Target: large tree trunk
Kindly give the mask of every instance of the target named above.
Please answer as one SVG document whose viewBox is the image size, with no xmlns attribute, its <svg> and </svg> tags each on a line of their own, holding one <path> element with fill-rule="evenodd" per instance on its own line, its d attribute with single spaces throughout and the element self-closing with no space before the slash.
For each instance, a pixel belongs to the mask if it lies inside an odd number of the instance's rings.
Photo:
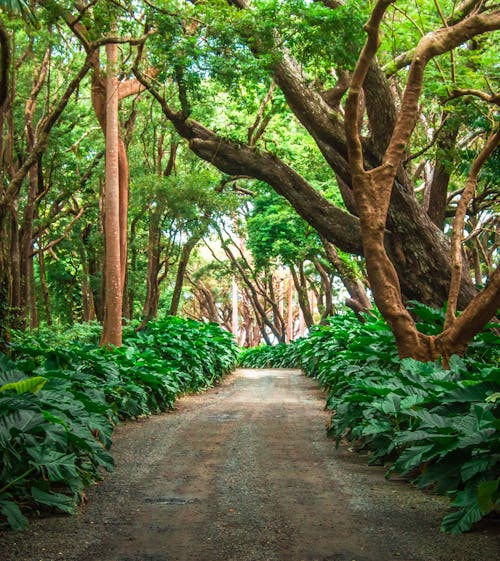
<svg viewBox="0 0 500 561">
<path fill-rule="evenodd" d="M 105 258 L 106 262 L 105 275 L 105 303 L 103 333 L 101 339 L 101 346 L 111 345 L 122 346 L 122 308 L 123 288 L 121 268 L 120 223 L 120 196 L 119 173 L 118 86 L 118 81 L 116 76 L 117 58 L 118 49 L 116 44 L 108 44 L 106 47 L 107 61 L 106 92 L 106 172 L 105 195 Z"/>
<path fill-rule="evenodd" d="M 266 182 L 287 200 L 301 216 L 323 236 L 340 249 L 349 253 L 359 255 L 363 254 L 358 218 L 336 207 L 319 194 L 307 181 L 274 155 L 243 146 L 234 144 L 190 119 L 181 119 L 167 107 L 163 98 L 158 94 L 158 98 L 166 115 L 172 122 L 180 134 L 189 141 L 192 151 L 224 172 L 233 175 L 247 175 Z M 396 187 L 393 191 L 385 235 L 386 250 L 398 272 L 405 298 L 418 300 L 441 308 L 446 299 L 451 275 L 451 264 L 449 254 L 449 240 L 432 222 L 416 200 L 409 188 L 396 181 Z M 465 305 L 476 292 L 469 277 L 465 275 L 462 279 L 460 305 Z M 335 152 L 336 172 L 345 182 L 346 187 L 351 181 L 345 170 L 347 162 Z"/>
</svg>

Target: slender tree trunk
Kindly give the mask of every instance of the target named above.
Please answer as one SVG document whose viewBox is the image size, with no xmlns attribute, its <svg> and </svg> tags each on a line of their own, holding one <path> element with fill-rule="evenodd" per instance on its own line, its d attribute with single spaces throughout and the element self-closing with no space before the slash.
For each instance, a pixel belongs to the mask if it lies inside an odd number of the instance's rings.
<svg viewBox="0 0 500 561">
<path fill-rule="evenodd" d="M 36 329 L 39 325 L 39 321 L 37 305 L 36 292 L 35 270 L 34 265 L 34 261 L 32 257 L 29 262 L 29 276 L 30 280 L 29 287 L 29 292 L 28 296 L 29 300 L 30 326 L 31 329 Z"/>
<path fill-rule="evenodd" d="M 21 278 L 20 274 L 21 266 L 21 259 L 19 237 L 19 227 L 17 217 L 17 212 L 13 211 L 10 218 L 10 256 L 9 267 L 10 271 L 9 275 L 10 285 L 10 304 L 11 320 L 12 326 L 17 329 L 23 329 L 25 326 L 25 317 L 22 312 L 21 289 Z"/>
<path fill-rule="evenodd" d="M 128 212 L 129 190 L 129 171 L 128 160 L 125 146 L 123 141 L 118 135 L 118 166 L 119 188 L 119 229 L 120 251 L 120 274 L 122 287 L 125 291 L 127 266 L 128 240 Z"/>
<path fill-rule="evenodd" d="M 183 247 L 181 253 L 178 265 L 175 284 L 170 308 L 170 315 L 177 315 L 181 296 L 182 288 L 187 267 L 191 253 L 198 242 L 201 238 L 201 233 L 196 233 L 191 236 Z"/>
<path fill-rule="evenodd" d="M 270 296 L 269 301 L 271 305 L 273 316 L 273 322 L 276 327 L 277 332 L 279 333 L 278 340 L 281 342 L 285 342 L 286 336 L 286 328 L 284 319 L 283 315 L 280 311 L 280 305 L 279 301 L 280 295 L 276 296 L 274 286 L 274 279 L 272 274 L 269 273 L 267 281 L 269 294 Z"/>
<path fill-rule="evenodd" d="M 38 252 L 39 269 L 40 281 L 40 285 L 42 296 L 45 319 L 48 326 L 52 325 L 52 319 L 50 301 L 50 297 L 47 282 L 46 276 L 45 261 L 45 255 L 43 251 Z"/>
<path fill-rule="evenodd" d="M 30 299 L 29 294 L 31 277 L 30 272 L 33 267 L 33 222 L 35 215 L 35 210 L 37 191 L 37 170 L 35 165 L 30 171 L 29 175 L 28 194 L 27 202 L 23 214 L 23 221 L 19 236 L 20 236 L 20 303 L 21 315 L 26 316 Z"/>
<path fill-rule="evenodd" d="M 132 220 L 130 228 L 130 265 L 128 271 L 124 297 L 125 301 L 124 305 L 125 313 L 125 317 L 131 320 L 134 316 L 135 292 L 135 276 L 137 268 L 137 253 L 138 253 L 136 241 L 136 235 L 137 225 L 142 213 L 141 213 Z"/>
<path fill-rule="evenodd" d="M 40 154 L 28 172 L 28 184 L 27 201 L 24 208 L 22 225 L 20 229 L 20 272 L 21 294 L 20 299 L 21 313 L 24 317 L 28 314 L 30 295 L 31 271 L 33 267 L 33 222 L 35 217 L 39 187 L 38 181 L 42 171 L 41 166 L 42 159 Z M 28 151 L 33 152 L 36 142 L 36 135 L 34 123 L 34 118 L 38 96 L 43 86 L 48 70 L 50 58 L 50 48 L 45 53 L 39 69 L 35 74 L 30 95 L 25 105 L 25 128 L 27 140 Z"/>
<path fill-rule="evenodd" d="M 2 20 L 0 18 L 0 113 L 1 113 L 8 99 L 9 87 L 9 76 L 11 57 L 10 38 L 7 30 Z"/>
<path fill-rule="evenodd" d="M 160 223 L 163 212 L 163 210 L 158 203 L 157 206 L 152 206 L 150 210 L 148 244 L 148 263 L 146 283 L 146 296 L 143 311 L 143 319 L 141 325 L 142 326 L 157 315 L 159 298 L 159 276 L 161 265 L 160 261 L 161 255 L 161 238 Z"/>
<path fill-rule="evenodd" d="M 96 316 L 93 294 L 90 283 L 89 265 L 87 251 L 85 244 L 85 235 L 82 235 L 82 237 L 79 241 L 79 249 L 82 273 L 81 283 L 83 318 L 83 322 L 89 322 L 94 320 Z"/>
<path fill-rule="evenodd" d="M 255 294 L 249 286 L 243 288 L 246 298 L 246 299 L 250 304 L 254 312 L 254 317 L 262 338 L 268 346 L 272 344 L 271 338 L 266 330 L 266 326 L 271 327 L 269 321 L 261 304 L 257 300 L 257 306 L 255 299 Z M 277 336 L 276 333 L 273 333 L 274 336 Z"/>
<path fill-rule="evenodd" d="M 324 238 L 321 239 L 325 250 L 325 255 L 336 271 L 349 294 L 350 298 L 346 300 L 346 305 L 354 310 L 357 314 L 363 311 L 369 310 L 372 306 L 363 284 L 357 277 L 354 271 L 343 262 L 334 246 Z"/>
<path fill-rule="evenodd" d="M 119 183 L 118 104 L 118 81 L 116 76 L 117 58 L 118 49 L 116 44 L 108 44 L 106 47 L 107 61 L 106 92 L 106 166 L 105 203 L 105 258 L 106 262 L 105 281 L 105 303 L 103 331 L 101 341 L 102 346 L 110 345 L 121 346 L 122 340 L 122 310 L 123 288 L 121 268 L 120 223 L 120 187 Z"/>
<path fill-rule="evenodd" d="M 231 328 L 234 338 L 238 339 L 239 322 L 238 303 L 238 286 L 235 278 L 233 275 L 232 280 L 232 317 Z"/>
<path fill-rule="evenodd" d="M 296 291 L 298 296 L 299 306 L 302 312 L 302 317 L 307 327 L 310 328 L 314 323 L 307 292 L 307 287 L 305 281 L 305 277 L 302 264 L 298 264 L 299 274 L 291 264 L 290 268 Z"/>
<path fill-rule="evenodd" d="M 324 300 L 324 304 L 321 316 L 321 321 L 323 321 L 328 317 L 332 315 L 334 311 L 333 304 L 333 299 L 332 284 L 330 276 L 328 272 L 325 268 L 323 264 L 316 258 L 314 261 L 314 265 L 320 276 L 323 289 Z"/>
<path fill-rule="evenodd" d="M 270 343 L 270 339 L 268 335 L 265 331 L 265 325 L 269 328 L 274 337 L 276 337 L 279 341 L 281 335 L 279 330 L 269 318 L 264 305 L 259 298 L 259 291 L 262 295 L 262 291 L 258 290 L 243 267 L 234 255 L 229 247 L 225 246 L 224 248 L 227 255 L 231 261 L 234 267 L 247 287 L 247 294 L 254 310 L 256 318 L 263 336 Z M 222 234 L 220 231 L 219 234 L 222 240 Z"/>
<path fill-rule="evenodd" d="M 292 278 L 290 275 L 287 280 L 287 318 L 286 341 L 289 343 L 293 338 L 293 283 Z"/>
<path fill-rule="evenodd" d="M 480 252 L 478 247 L 478 243 L 477 239 L 474 239 L 472 245 L 472 250 L 471 248 L 472 256 L 473 266 L 475 282 L 476 286 L 480 287 L 483 283 L 482 266 L 480 256 Z"/>
</svg>

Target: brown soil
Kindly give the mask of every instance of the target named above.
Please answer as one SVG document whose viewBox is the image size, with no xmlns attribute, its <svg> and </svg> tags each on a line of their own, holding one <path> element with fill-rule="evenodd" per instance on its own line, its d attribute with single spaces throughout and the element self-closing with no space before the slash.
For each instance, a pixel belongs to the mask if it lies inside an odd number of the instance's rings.
<svg viewBox="0 0 500 561">
<path fill-rule="evenodd" d="M 383 468 L 365 466 L 365 459 L 345 449 L 335 450 L 334 443 L 326 438 L 324 427 L 328 415 L 323 409 L 324 397 L 314 382 L 291 370 L 238 370 L 219 386 L 203 394 L 180 399 L 176 411 L 116 428 L 113 449 L 118 468 L 101 484 L 90 489 L 86 506 L 75 517 L 57 516 L 33 521 L 25 533 L 0 532 L 0 560 L 5 561 L 456 561 L 492 561 L 498 558 L 500 539 L 494 529 L 485 527 L 463 536 L 454 537 L 439 533 L 439 522 L 448 505 L 444 499 L 424 494 L 401 481 L 385 481 Z"/>
</svg>

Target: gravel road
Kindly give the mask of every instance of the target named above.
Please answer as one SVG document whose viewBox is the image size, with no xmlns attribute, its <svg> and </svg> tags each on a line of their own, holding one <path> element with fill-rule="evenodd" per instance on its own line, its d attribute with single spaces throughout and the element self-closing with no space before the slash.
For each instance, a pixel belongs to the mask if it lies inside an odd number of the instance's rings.
<svg viewBox="0 0 500 561">
<path fill-rule="evenodd" d="M 118 427 L 114 435 L 113 451 L 117 464 L 115 472 L 89 490 L 87 503 L 76 516 L 56 516 L 34 521 L 25 533 L 0 532 L 0 561 L 443 561 L 492 561 L 499 558 L 500 542 L 499 530 L 487 525 L 465 536 L 453 537 L 439 533 L 439 521 L 448 504 L 444 499 L 424 494 L 401 481 L 385 481 L 383 468 L 365 466 L 365 459 L 346 450 L 335 450 L 334 443 L 326 438 L 324 427 L 329 415 L 323 410 L 324 396 L 315 383 L 294 370 L 241 370 L 239 370 L 207 393 L 179 399 L 176 411 Z"/>
</svg>

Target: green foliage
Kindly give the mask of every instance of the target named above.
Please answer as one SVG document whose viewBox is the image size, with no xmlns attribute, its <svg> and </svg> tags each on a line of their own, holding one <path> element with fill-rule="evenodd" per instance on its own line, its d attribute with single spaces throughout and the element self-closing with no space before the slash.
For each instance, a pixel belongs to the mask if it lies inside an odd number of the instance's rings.
<svg viewBox="0 0 500 561">
<path fill-rule="evenodd" d="M 238 351 L 232 336 L 214 324 L 200 323 L 175 317 L 168 317 L 148 324 L 145 329 L 135 333 L 131 326 L 126 330 L 123 348 L 101 349 L 96 344 L 96 325 L 74 327 L 67 332 L 53 333 L 52 339 L 48 328 L 36 333 L 17 334 L 11 348 L 11 360 L 0 354 L 0 512 L 12 528 L 19 529 L 28 523 L 22 511 L 32 511 L 41 505 L 73 513 L 86 487 L 101 478 L 101 468 L 113 470 L 113 459 L 109 452 L 113 427 L 120 419 L 135 418 L 172 408 L 178 395 L 203 389 L 211 385 L 221 376 L 232 369 Z"/>
<path fill-rule="evenodd" d="M 389 474 L 395 472 L 407 477 L 422 488 L 449 495 L 452 500 L 453 511 L 443 518 L 442 530 L 452 533 L 464 532 L 484 516 L 500 507 L 499 477 L 500 473 L 500 410 L 498 397 L 500 388 L 500 338 L 491 331 L 485 331 L 477 336 L 465 357 L 452 357 L 449 371 L 437 363 L 421 363 L 411 359 L 399 360 L 391 331 L 377 315 L 367 315 L 363 324 L 351 314 L 331 318 L 329 325 L 314 327 L 309 336 L 287 345 L 249 349 L 240 357 L 240 364 L 249 367 L 298 367 L 317 379 L 328 392 L 327 407 L 333 411 L 328 432 L 338 443 L 343 439 L 350 441 L 357 449 L 369 451 L 370 462 L 389 464 Z M 418 317 L 420 330 L 434 334 L 443 320 L 444 312 L 413 302 L 413 311 Z"/>
<path fill-rule="evenodd" d="M 261 193 L 254 199 L 251 215 L 247 220 L 248 236 L 248 246 L 252 253 L 256 266 L 265 267 L 279 259 L 287 265 L 302 261 L 320 252 L 321 245 L 316 231 L 311 228 L 293 209 L 287 202 L 274 193 Z"/>
</svg>

